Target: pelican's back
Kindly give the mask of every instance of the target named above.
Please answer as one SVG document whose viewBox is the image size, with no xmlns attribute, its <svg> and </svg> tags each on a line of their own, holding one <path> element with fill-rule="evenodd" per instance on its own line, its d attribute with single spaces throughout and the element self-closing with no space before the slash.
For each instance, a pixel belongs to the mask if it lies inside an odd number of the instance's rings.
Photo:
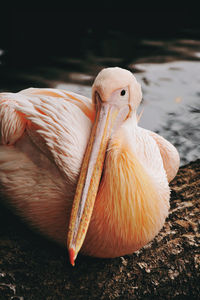
<svg viewBox="0 0 200 300">
<path fill-rule="evenodd" d="M 13 206 L 16 211 L 33 225 L 38 228 L 43 232 L 61 243 L 65 243 L 67 231 L 67 224 L 71 208 L 71 204 L 76 183 L 85 150 L 90 133 L 92 123 L 94 116 L 94 111 L 90 100 L 85 97 L 69 92 L 52 89 L 37 89 L 32 88 L 16 93 L 0 93 L 0 188 L 5 197 L 7 202 Z"/>
</svg>

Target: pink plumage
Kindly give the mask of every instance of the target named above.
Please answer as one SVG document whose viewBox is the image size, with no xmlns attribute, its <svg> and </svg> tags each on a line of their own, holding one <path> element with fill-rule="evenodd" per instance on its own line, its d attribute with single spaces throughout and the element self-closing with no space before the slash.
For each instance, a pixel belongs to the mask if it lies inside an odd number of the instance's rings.
<svg viewBox="0 0 200 300">
<path fill-rule="evenodd" d="M 172 180 L 176 174 L 179 166 L 179 154 L 173 145 L 160 136 L 148 130 L 139 127 L 136 111 L 141 99 L 141 89 L 135 78 L 129 71 L 118 68 L 109 68 L 102 71 L 94 82 L 92 95 L 93 101 L 83 96 L 62 90 L 50 89 L 36 89 L 32 88 L 16 93 L 0 93 L 0 175 L 1 191 L 16 212 L 41 232 L 59 243 L 66 246 L 69 223 L 73 200 L 82 163 L 96 115 L 95 109 L 96 97 L 110 106 L 117 106 L 121 112 L 123 104 L 132 108 L 125 120 L 115 126 L 109 138 L 101 181 L 100 181 L 89 226 L 81 250 L 86 254 L 101 257 L 113 257 L 130 253 L 140 248 L 152 239 L 162 227 L 168 213 L 170 192 L 168 182 Z M 126 94 L 121 93 L 122 88 Z"/>
</svg>

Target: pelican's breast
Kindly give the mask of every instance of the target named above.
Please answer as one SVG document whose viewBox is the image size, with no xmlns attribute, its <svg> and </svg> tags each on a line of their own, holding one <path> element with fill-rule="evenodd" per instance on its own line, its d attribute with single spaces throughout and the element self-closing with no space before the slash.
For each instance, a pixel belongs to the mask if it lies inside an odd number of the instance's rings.
<svg viewBox="0 0 200 300">
<path fill-rule="evenodd" d="M 113 137 L 110 142 L 105 164 L 103 177 L 101 182 L 94 209 L 91 222 L 85 242 L 83 246 L 83 252 L 93 255 L 103 257 L 113 257 L 131 253 L 137 250 L 153 239 L 162 227 L 168 213 L 170 193 L 166 175 L 158 147 L 156 143 L 150 135 L 136 125 L 134 130 L 131 118 L 121 127 Z"/>
</svg>

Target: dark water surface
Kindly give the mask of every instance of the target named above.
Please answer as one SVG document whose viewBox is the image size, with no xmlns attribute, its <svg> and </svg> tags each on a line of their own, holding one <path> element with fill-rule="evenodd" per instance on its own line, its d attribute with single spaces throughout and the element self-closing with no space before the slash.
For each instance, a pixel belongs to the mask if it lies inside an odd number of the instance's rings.
<svg viewBox="0 0 200 300">
<path fill-rule="evenodd" d="M 81 38 L 79 36 L 78 52 L 54 53 L 50 55 L 44 56 L 38 61 L 33 52 L 23 61 L 22 56 L 29 48 L 15 48 L 11 56 L 9 50 L 5 49 L 0 49 L 0 91 L 17 91 L 29 87 L 50 87 L 70 90 L 90 97 L 91 93 L 91 86 L 94 79 L 97 74 L 102 68 L 110 66 L 118 66 L 127 68 L 133 72 L 142 86 L 143 94 L 143 99 L 140 110 L 145 109 L 140 122 L 140 126 L 155 131 L 173 143 L 177 148 L 181 157 L 181 165 L 185 164 L 198 158 L 200 153 L 200 41 L 196 37 L 192 38 L 184 38 L 184 35 L 173 38 L 166 37 L 136 38 L 132 32 L 122 34 L 116 30 L 111 30 L 97 36 L 91 28 L 88 28 Z"/>
</svg>

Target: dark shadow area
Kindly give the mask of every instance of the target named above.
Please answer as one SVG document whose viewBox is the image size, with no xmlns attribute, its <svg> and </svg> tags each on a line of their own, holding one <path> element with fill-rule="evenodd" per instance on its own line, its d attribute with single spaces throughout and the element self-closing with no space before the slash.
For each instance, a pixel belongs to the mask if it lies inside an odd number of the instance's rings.
<svg viewBox="0 0 200 300">
<path fill-rule="evenodd" d="M 173 38 L 195 38 L 199 37 L 200 22 L 199 17 L 186 12 L 155 12 L 138 11 L 96 12 L 98 11 L 90 12 L 69 11 L 57 12 L 16 12 L 12 11 L 8 14 L 3 14 L 0 21 L 1 34 L 0 47 L 6 51 L 4 60 L 7 65 L 11 64 L 19 67 L 41 63 L 48 62 L 51 56 L 66 56 L 84 58 L 89 49 L 98 56 L 105 56 L 105 50 L 102 41 L 115 38 L 117 36 L 121 40 L 132 37 L 132 41 L 136 46 L 140 39 L 153 38 L 162 39 Z M 119 45 L 112 54 L 115 57 L 119 57 L 121 51 L 122 56 L 123 46 L 128 52 L 128 43 Z M 136 50 L 140 53 L 140 48 Z"/>
</svg>

